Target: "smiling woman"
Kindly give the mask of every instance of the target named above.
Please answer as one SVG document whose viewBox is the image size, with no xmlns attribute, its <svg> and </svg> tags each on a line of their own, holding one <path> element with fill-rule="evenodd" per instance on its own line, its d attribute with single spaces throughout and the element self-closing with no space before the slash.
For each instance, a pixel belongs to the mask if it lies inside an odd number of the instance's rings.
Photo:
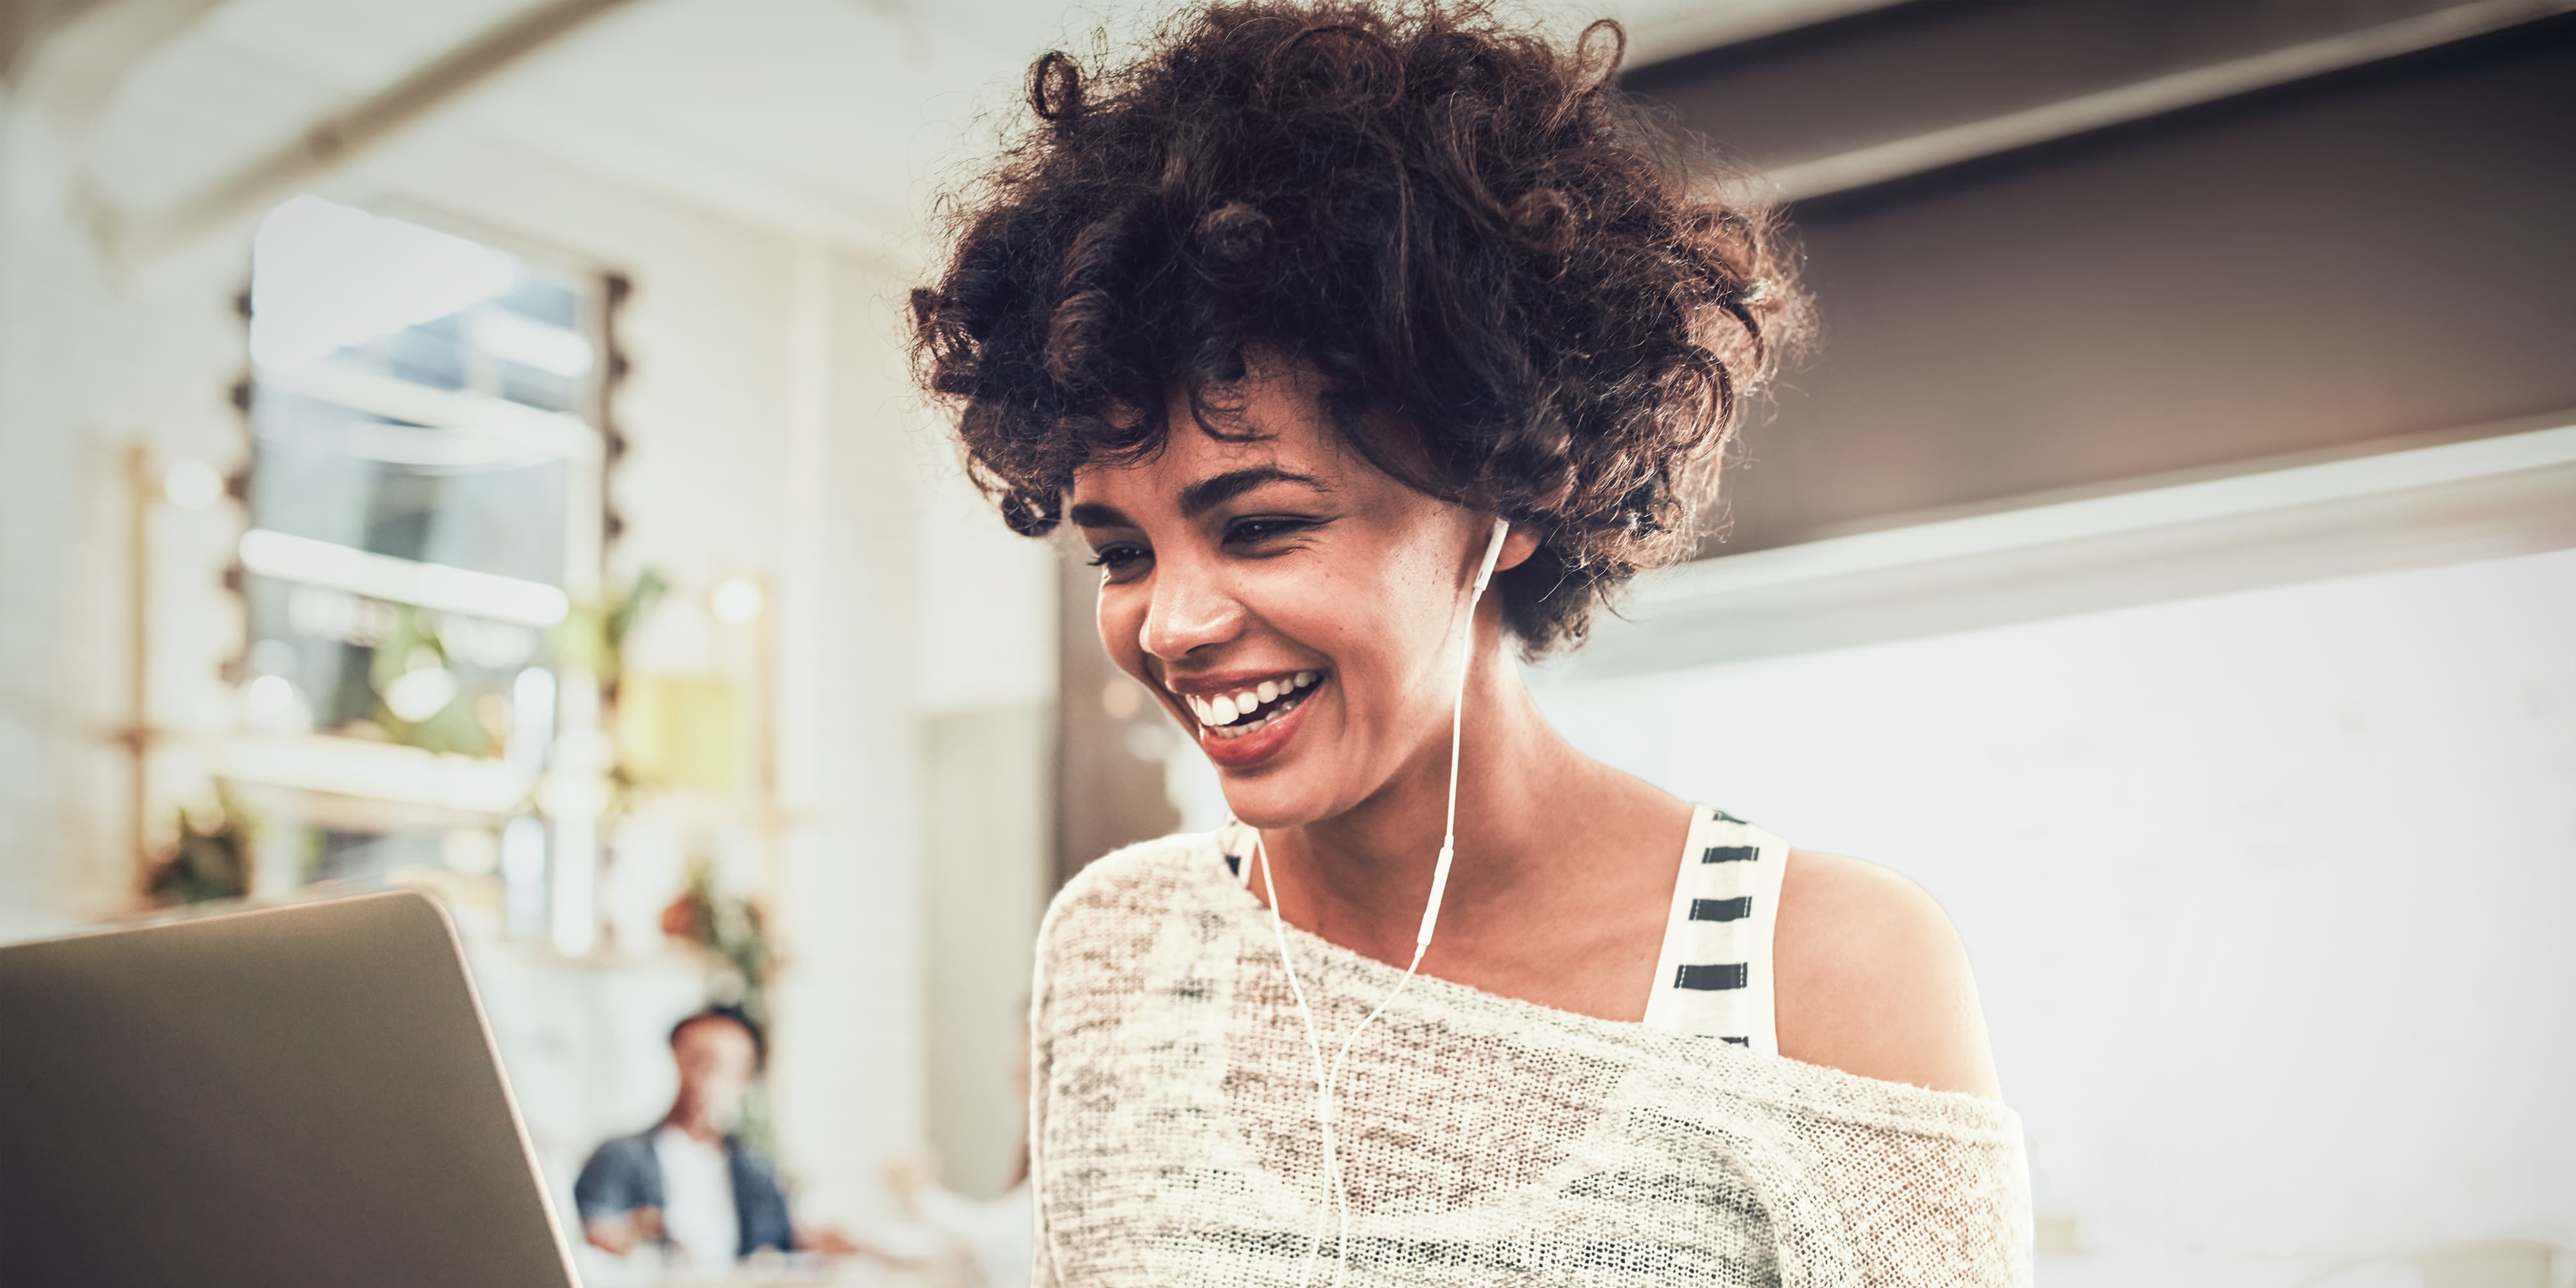
<svg viewBox="0 0 2576 1288">
<path fill-rule="evenodd" d="M 947 259 L 913 301 L 921 379 L 956 408 L 969 466 L 1020 532 L 1075 528 L 1094 556 L 1102 643 L 1216 765 L 1234 824 L 1131 848 L 1091 866 L 1060 895 L 1043 931 L 1033 1019 L 1032 1156 L 1043 1277 L 1074 1284 L 1303 1283 L 1351 1272 L 1414 1283 L 1991 1283 L 2028 1277 L 2028 1219 L 2017 1119 L 2000 1104 L 1965 957 L 1938 906 L 1887 870 L 1805 850 L 1587 758 L 1550 727 L 1526 692 L 1515 658 L 1578 646 L 1600 601 L 1639 569 L 1688 556 L 1741 405 L 1805 328 L 1777 230 L 1722 201 L 1707 162 L 1611 91 L 1621 37 L 1604 23 L 1563 45 L 1473 7 L 1252 3 L 1186 14 L 1136 55 L 1040 58 L 1030 77 L 1035 117 L 987 177 L 953 197 Z"/>
</svg>

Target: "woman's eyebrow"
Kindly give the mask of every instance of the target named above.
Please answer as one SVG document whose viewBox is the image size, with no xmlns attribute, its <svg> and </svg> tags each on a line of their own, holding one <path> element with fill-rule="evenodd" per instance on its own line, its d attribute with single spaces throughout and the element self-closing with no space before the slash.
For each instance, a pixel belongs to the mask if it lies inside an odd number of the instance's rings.
<svg viewBox="0 0 2576 1288">
<path fill-rule="evenodd" d="M 1106 527 L 1137 527 L 1122 511 L 1111 506 L 1094 502 L 1072 504 L 1067 513 L 1067 519 L 1077 527 L 1093 528 Z"/>
<path fill-rule="evenodd" d="M 1184 488 L 1178 502 L 1184 517 L 1196 518 L 1208 510 L 1246 492 L 1274 482 L 1298 483 L 1318 492 L 1329 492 L 1333 489 L 1318 478 L 1275 467 L 1263 466 L 1243 468 L 1215 475 Z M 1076 527 L 1136 527 L 1136 523 L 1116 507 L 1096 502 L 1081 502 L 1068 507 L 1067 518 Z"/>
<path fill-rule="evenodd" d="M 1185 517 L 1195 518 L 1213 507 L 1255 488 L 1276 482 L 1298 483 L 1318 492 L 1331 492 L 1331 488 L 1319 479 L 1271 466 L 1261 466 L 1228 471 L 1194 483 L 1183 489 L 1179 498 L 1179 507 Z"/>
</svg>

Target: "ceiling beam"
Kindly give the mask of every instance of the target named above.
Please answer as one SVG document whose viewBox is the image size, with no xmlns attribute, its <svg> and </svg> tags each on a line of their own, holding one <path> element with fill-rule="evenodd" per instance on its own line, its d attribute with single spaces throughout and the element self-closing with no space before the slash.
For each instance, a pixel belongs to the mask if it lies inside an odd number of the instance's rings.
<svg viewBox="0 0 2576 1288">
<path fill-rule="evenodd" d="M 191 27 L 223 0 L 18 0 L 0 3 L 0 72 L 17 86 L 27 101 L 67 136 L 78 138 L 95 122 L 126 75 L 162 46 Z"/>
<path fill-rule="evenodd" d="M 54 28 L 95 4 L 99 0 L 12 0 L 0 6 L 0 86 L 13 83 L 41 39 Z"/>
<path fill-rule="evenodd" d="M 1629 35 L 1626 63 L 1629 70 L 1903 4 L 1912 0 L 1740 0 L 1732 4 L 1697 4 L 1674 16 L 1623 20 Z"/>
<path fill-rule="evenodd" d="M 2434 12 L 2152 78 L 1839 153 L 1769 167 L 1765 175 L 1785 201 L 1794 202 L 1872 187 L 1974 160 L 2145 119 L 2460 41 L 2576 9 L 2576 0 L 2471 0 Z"/>
<path fill-rule="evenodd" d="M 169 247 L 222 226 L 295 189 L 304 187 L 535 53 L 631 0 L 549 0 L 489 29 L 369 97 L 313 124 L 293 139 L 166 209 L 134 219 L 111 218 L 106 232 L 121 248 L 146 252 Z"/>
</svg>

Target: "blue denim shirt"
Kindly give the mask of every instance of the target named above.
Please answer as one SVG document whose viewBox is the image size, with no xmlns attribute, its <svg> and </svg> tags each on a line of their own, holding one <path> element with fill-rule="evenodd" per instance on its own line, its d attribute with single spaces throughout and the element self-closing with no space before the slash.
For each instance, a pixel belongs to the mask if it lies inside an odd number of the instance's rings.
<svg viewBox="0 0 2576 1288">
<path fill-rule="evenodd" d="M 582 1222 L 628 1213 L 642 1207 L 665 1207 L 664 1177 L 652 1143 L 653 1128 L 643 1132 L 610 1140 L 599 1147 L 585 1164 L 574 1185 L 575 1206 Z M 738 1258 L 767 1247 L 790 1252 L 796 1247 L 788 1207 L 770 1164 L 754 1154 L 734 1135 L 724 1138 L 739 1229 Z"/>
</svg>

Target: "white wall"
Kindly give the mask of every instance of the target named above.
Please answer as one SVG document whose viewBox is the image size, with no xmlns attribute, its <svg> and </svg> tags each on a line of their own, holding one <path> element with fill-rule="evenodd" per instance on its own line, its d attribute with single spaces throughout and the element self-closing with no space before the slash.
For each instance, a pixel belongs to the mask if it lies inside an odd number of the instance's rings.
<svg viewBox="0 0 2576 1288">
<path fill-rule="evenodd" d="M 966 482 L 945 426 L 925 415 L 915 443 L 929 489 L 917 551 L 921 653 L 915 700 L 921 715 L 928 874 L 930 1140 L 950 1187 L 977 1197 L 997 1194 L 1012 1182 L 1021 1165 L 1026 1093 L 1020 1078 L 1037 925 L 1052 890 L 1052 786 L 1058 745 L 1055 731 L 1057 547 L 1009 533 L 993 507 Z"/>
<path fill-rule="evenodd" d="M 2190 600 L 1959 634 L 1545 690 L 1541 701 L 1581 745 L 1674 791 L 1735 811 L 1810 847 L 1856 854 L 1903 870 L 1938 896 L 1959 925 L 1976 965 L 2006 1093 L 2026 1117 L 2040 1213 L 2054 1233 L 2108 1258 L 2376 1254 L 2481 1237 L 2576 1237 L 2576 932 L 2576 550 Z"/>
<path fill-rule="evenodd" d="M 127 483 L 126 452 L 141 448 L 154 475 L 177 459 L 203 459 L 230 470 L 245 448 L 227 390 L 243 367 L 243 339 L 230 300 L 247 280 L 240 245 L 208 245 L 146 265 L 123 264 L 102 253 L 88 231 L 64 219 L 72 175 L 54 121 L 34 105 L 0 95 L 0 935 L 37 934 L 128 907 L 135 887 L 131 762 L 116 735 L 134 722 L 128 677 L 135 591 L 130 533 L 138 497 Z M 219 582 L 239 520 L 227 507 L 190 513 L 155 503 L 149 523 L 150 723 L 167 733 L 154 777 L 176 782 L 199 753 L 187 740 L 229 718 L 228 695 L 208 678 L 242 644 L 239 610 Z M 169 809 L 187 796 L 163 791 L 146 804 L 145 823 L 158 838 L 170 835 Z"/>
<path fill-rule="evenodd" d="M 923 497 L 919 549 L 921 651 L 915 701 L 924 713 L 946 714 L 1052 705 L 1057 686 L 1055 570 L 1060 548 L 1055 540 L 1032 540 L 1009 532 L 995 508 L 966 481 L 945 422 L 927 408 L 909 407 L 916 466 L 930 482 Z"/>
</svg>

